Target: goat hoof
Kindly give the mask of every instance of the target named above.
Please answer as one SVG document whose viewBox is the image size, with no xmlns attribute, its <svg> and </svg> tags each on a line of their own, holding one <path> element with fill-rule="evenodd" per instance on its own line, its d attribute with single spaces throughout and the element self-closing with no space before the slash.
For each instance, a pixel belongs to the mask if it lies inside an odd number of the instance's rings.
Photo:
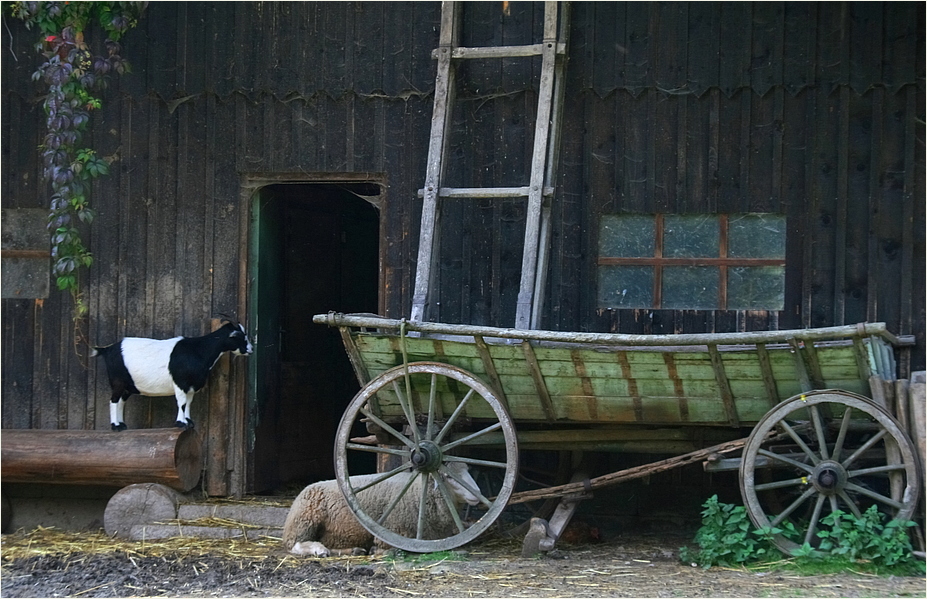
<svg viewBox="0 0 927 599">
<path fill-rule="evenodd" d="M 192 429 L 193 427 L 193 422 L 191 421 L 187 422 L 183 422 L 179 420 L 175 422 L 175 426 L 176 428 L 187 429 Z"/>
<path fill-rule="evenodd" d="M 127 429 L 127 425 L 124 423 L 119 423 L 118 425 L 116 424 L 111 424 L 111 430 L 114 431 L 123 431 Z"/>
</svg>

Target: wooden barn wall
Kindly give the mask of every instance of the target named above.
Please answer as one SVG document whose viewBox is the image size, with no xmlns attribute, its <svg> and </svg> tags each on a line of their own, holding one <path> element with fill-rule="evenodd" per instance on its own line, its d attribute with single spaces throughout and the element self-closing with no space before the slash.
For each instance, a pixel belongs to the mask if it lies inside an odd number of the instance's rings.
<svg viewBox="0 0 927 599">
<path fill-rule="evenodd" d="M 884 320 L 893 331 L 918 335 L 914 367 L 924 369 L 924 103 L 924 6 L 920 3 L 662 3 L 574 2 L 560 171 L 557 185 L 544 327 L 562 330 L 688 332 L 816 326 Z M 108 428 L 107 387 L 102 368 L 87 360 L 87 343 L 106 344 L 124 335 L 159 336 L 205 333 L 215 312 L 246 313 L 249 206 L 242 189 L 248 177 L 365 173 L 386 181 L 387 209 L 381 214 L 382 312 L 391 317 L 409 316 L 430 118 L 440 5 L 432 2 L 346 3 L 154 2 L 124 44 L 134 72 L 112 84 L 86 141 L 101 154 L 114 159 L 111 175 L 93 184 L 92 201 L 99 215 L 88 234 L 95 260 L 84 281 L 90 317 L 75 329 L 69 299 L 54 291 L 46 300 L 2 300 L 2 424 L 4 428 Z M 598 216 L 612 212 L 710 212 L 777 211 L 789 216 L 786 310 L 779 313 L 597 310 L 594 299 Z M 449 202 L 445 215 L 434 317 L 443 321 L 509 326 L 513 323 L 525 216 L 521 202 Z M 517 185 L 526 181 L 536 98 L 528 84 L 538 72 L 538 60 L 468 65 L 461 69 L 461 101 L 455 114 L 447 181 L 470 185 Z M 43 115 L 30 76 L 36 65 L 32 33 L 5 16 L 12 38 L 2 54 L 2 207 L 45 207 L 48 198 L 35 149 L 42 141 Z M 502 3 L 484 2 L 465 6 L 465 44 L 525 43 L 540 33 L 541 3 L 509 3 L 510 15 L 502 14 Z M 174 419 L 173 401 L 137 400 L 144 408 L 129 409 L 130 426 L 168 426 Z M 232 360 L 231 395 L 245 394 L 244 367 Z M 193 404 L 193 420 L 209 420 L 210 400 Z"/>
</svg>

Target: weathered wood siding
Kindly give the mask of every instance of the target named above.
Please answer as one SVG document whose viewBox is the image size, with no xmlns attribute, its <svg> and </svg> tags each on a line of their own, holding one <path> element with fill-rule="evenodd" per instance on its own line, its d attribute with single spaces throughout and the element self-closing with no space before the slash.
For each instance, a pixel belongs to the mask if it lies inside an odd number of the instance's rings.
<svg viewBox="0 0 927 599">
<path fill-rule="evenodd" d="M 543 327 L 557 330 L 695 332 L 833 325 L 885 320 L 892 331 L 919 337 L 913 366 L 924 369 L 925 280 L 924 9 L 923 3 L 670 3 L 576 2 L 573 8 L 560 172 L 554 204 L 551 261 Z M 112 82 L 87 144 L 114 160 L 111 174 L 93 185 L 92 202 L 99 214 L 88 235 L 95 260 L 83 283 L 90 316 L 80 330 L 70 320 L 70 300 L 55 291 L 45 300 L 3 300 L 2 417 L 4 428 L 106 428 L 108 387 L 100 365 L 87 362 L 87 343 L 107 344 L 124 335 L 162 336 L 203 334 L 217 311 L 247 315 L 249 205 L 245 185 L 251 177 L 316 178 L 333 173 L 365 173 L 387 182 L 385 211 L 380 215 L 383 313 L 407 317 L 411 300 L 432 97 L 440 4 L 428 2 L 154 2 L 123 44 L 134 73 Z M 595 281 L 598 217 L 613 212 L 717 212 L 752 210 L 788 215 L 786 310 L 776 313 L 693 311 L 597 311 Z M 514 321 L 525 211 L 520 201 L 453 201 L 446 205 L 434 318 L 446 322 L 510 326 Z M 522 185 L 527 179 L 539 59 L 471 62 L 461 68 L 461 99 L 454 120 L 447 182 L 464 185 Z M 48 198 L 35 149 L 42 141 L 43 114 L 31 76 L 37 62 L 32 46 L 36 34 L 7 18 L 11 36 L 2 53 L 2 207 L 45 207 Z M 464 44 L 525 44 L 541 35 L 542 3 L 523 3 L 480 2 L 465 6 Z M 239 402 L 227 417 L 232 429 L 240 425 L 245 367 L 233 359 L 228 394 Z M 138 426 L 170 425 L 172 403 L 154 399 Z M 194 402 L 194 420 L 208 419 L 209 401 Z"/>
</svg>

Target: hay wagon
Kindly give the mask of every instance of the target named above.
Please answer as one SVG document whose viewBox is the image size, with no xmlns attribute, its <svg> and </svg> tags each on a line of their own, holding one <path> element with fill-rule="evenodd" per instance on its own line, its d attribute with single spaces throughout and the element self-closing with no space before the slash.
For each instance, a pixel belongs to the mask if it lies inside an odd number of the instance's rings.
<svg viewBox="0 0 927 599">
<path fill-rule="evenodd" d="M 712 469 L 737 469 L 744 503 L 755 526 L 793 529 L 789 535 L 777 535 L 774 542 L 785 551 L 813 538 L 822 518 L 835 509 L 859 515 L 872 505 L 892 517 L 910 519 L 918 502 L 919 472 L 916 452 L 897 416 L 906 419 L 903 401 L 895 409 L 896 351 L 912 344 L 914 339 L 894 336 L 880 323 L 801 330 L 720 334 L 634 335 L 523 330 L 385 319 L 373 315 L 316 314 L 314 322 L 338 328 L 362 389 L 346 408 L 335 438 L 336 477 L 355 515 L 372 533 L 398 548 L 420 552 L 446 550 L 471 541 L 492 525 L 508 503 L 542 497 L 575 498 L 587 489 L 623 481 L 622 473 L 514 495 L 519 468 L 519 449 L 584 449 L 678 453 L 680 457 L 660 463 L 667 468 L 702 460 Z M 420 521 L 417 535 L 404 535 L 383 526 L 384 513 L 366 513 L 350 480 L 354 455 L 372 453 L 389 466 L 372 486 L 410 468 L 428 478 L 448 496 L 439 474 L 450 461 L 467 462 L 474 471 L 495 473 L 494 484 L 480 484 L 480 508 L 467 524 L 453 511 L 457 533 L 443 538 L 428 538 Z M 525 550 L 550 549 L 569 517 L 570 507 L 559 508 L 548 525 L 526 536 Z"/>
</svg>

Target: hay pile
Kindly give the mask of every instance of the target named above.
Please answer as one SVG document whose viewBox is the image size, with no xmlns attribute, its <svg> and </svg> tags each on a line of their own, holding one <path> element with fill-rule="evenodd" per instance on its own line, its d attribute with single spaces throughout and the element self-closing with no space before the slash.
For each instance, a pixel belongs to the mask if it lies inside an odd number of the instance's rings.
<svg viewBox="0 0 927 599">
<path fill-rule="evenodd" d="M 107 536 L 103 530 L 82 532 L 61 531 L 52 527 L 39 527 L 31 531 L 20 531 L 2 536 L 0 543 L 0 556 L 4 562 L 19 559 L 48 555 L 99 554 L 122 552 L 128 555 L 139 555 L 163 557 L 180 553 L 191 554 L 208 554 L 225 557 L 261 560 L 277 555 L 285 555 L 280 544 L 280 539 L 272 537 L 258 537 L 254 539 L 235 538 L 231 539 L 204 539 L 189 537 L 177 537 L 152 541 L 131 541 Z M 213 525 L 227 525 L 225 521 Z"/>
</svg>

